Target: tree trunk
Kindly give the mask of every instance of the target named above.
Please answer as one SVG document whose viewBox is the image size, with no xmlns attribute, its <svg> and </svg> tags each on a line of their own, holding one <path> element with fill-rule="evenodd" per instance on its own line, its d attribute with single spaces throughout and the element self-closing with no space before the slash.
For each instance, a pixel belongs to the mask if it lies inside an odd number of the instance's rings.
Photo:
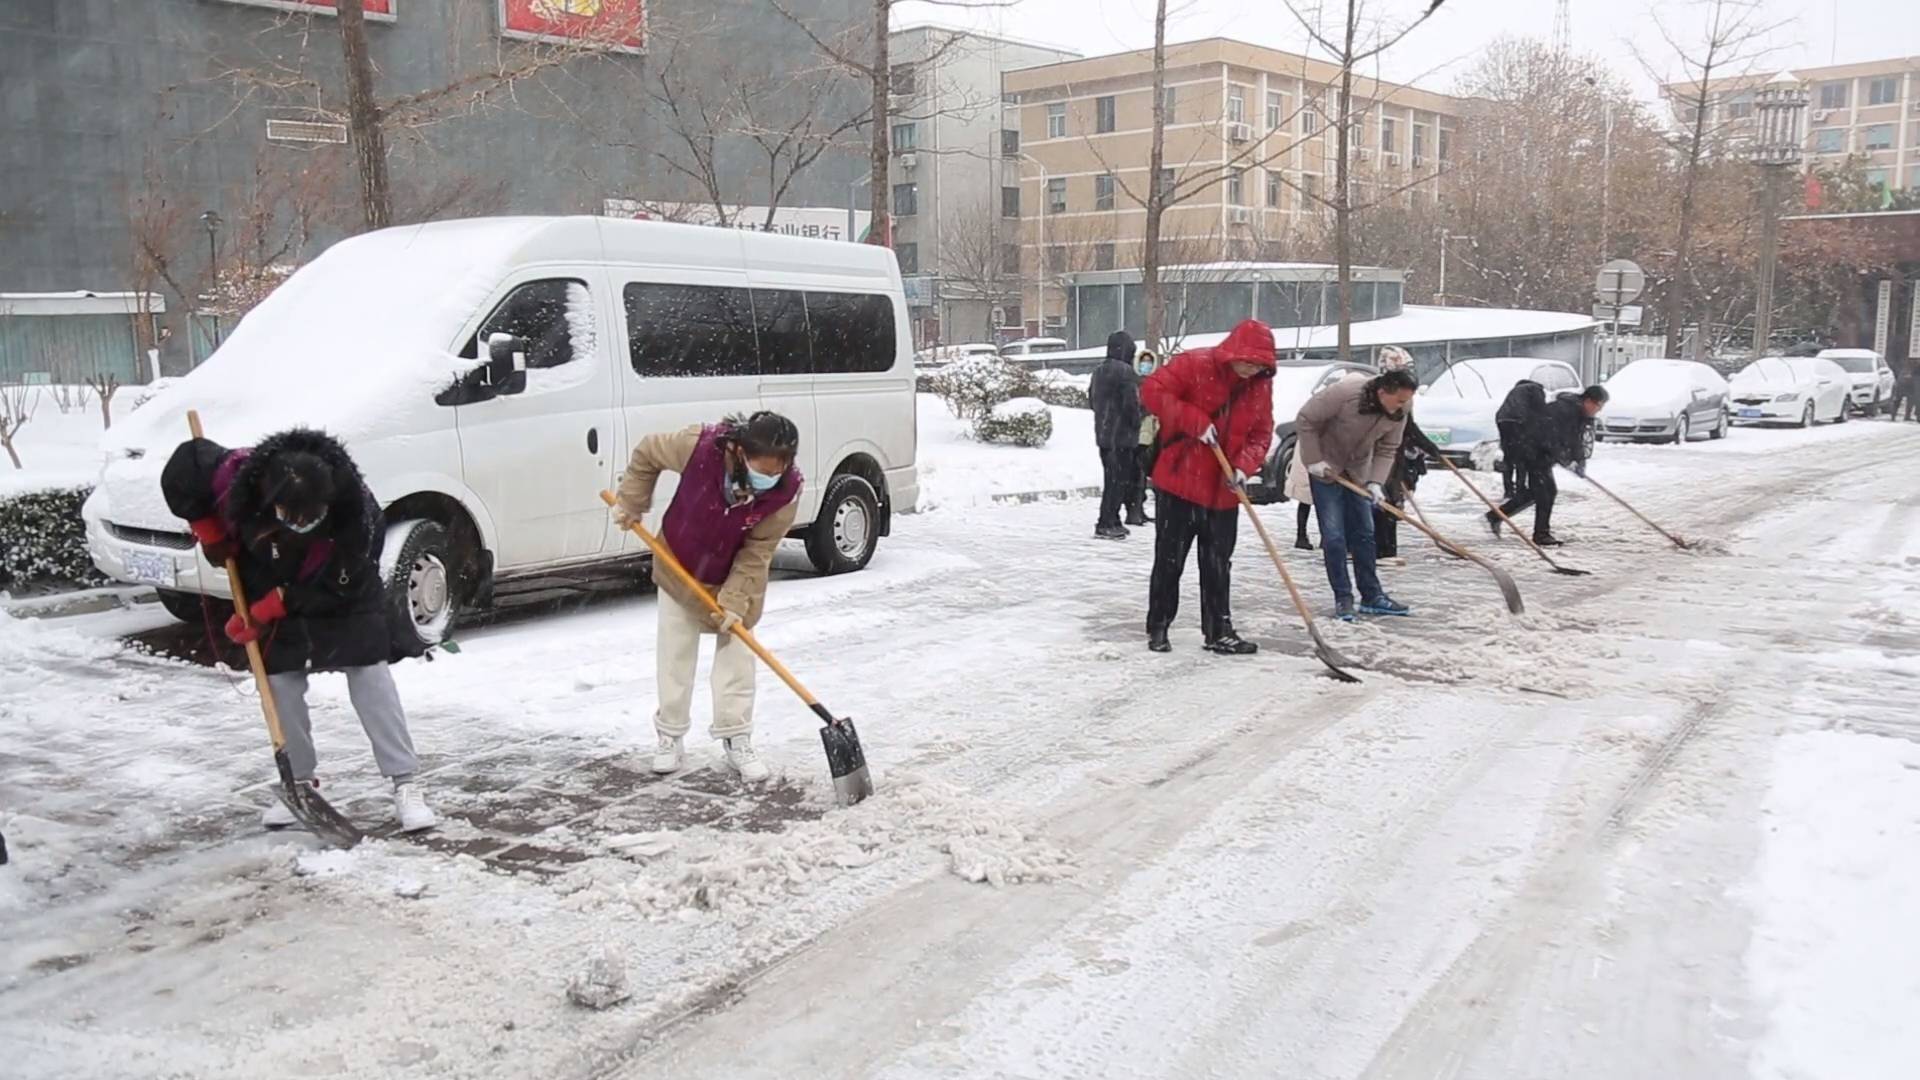
<svg viewBox="0 0 1920 1080">
<path fill-rule="evenodd" d="M 10 459 L 13 466 L 16 470 L 23 470 L 24 466 L 19 456 L 14 448 L 11 437 L 4 440 L 0 440 L 0 447 L 4 447 Z"/>
<path fill-rule="evenodd" d="M 368 230 L 384 229 L 391 223 L 392 205 L 387 168 L 387 157 L 379 107 L 374 97 L 374 73 L 368 50 L 363 0 L 337 0 L 337 17 L 342 37 L 348 93 L 349 131 L 355 150 L 360 180 L 363 217 Z"/>
<path fill-rule="evenodd" d="M 113 395 L 113 389 L 99 394 L 99 400 L 102 412 L 104 429 L 110 429 L 112 421 L 111 412 L 111 399 Z"/>
<path fill-rule="evenodd" d="M 873 0 L 874 36 L 875 40 L 872 75 L 872 120 L 870 151 L 870 202 L 871 216 L 869 243 L 892 247 L 889 176 L 890 130 L 889 96 L 891 89 L 889 29 L 891 0 Z"/>
<path fill-rule="evenodd" d="M 1153 113 L 1142 259 L 1142 280 L 1145 291 L 1145 341 L 1164 360 L 1166 350 L 1162 340 L 1164 317 L 1164 299 L 1160 278 L 1160 239 L 1166 200 L 1160 176 L 1164 167 L 1165 103 L 1165 44 L 1167 0 L 1157 0 L 1155 18 L 1153 56 L 1152 107 Z"/>
<path fill-rule="evenodd" d="M 1341 69 L 1336 138 L 1336 185 L 1335 202 L 1338 317 L 1337 358 L 1343 363 L 1351 360 L 1351 206 L 1350 159 L 1352 88 L 1352 72 L 1357 22 L 1358 0 L 1348 0 Z"/>
</svg>

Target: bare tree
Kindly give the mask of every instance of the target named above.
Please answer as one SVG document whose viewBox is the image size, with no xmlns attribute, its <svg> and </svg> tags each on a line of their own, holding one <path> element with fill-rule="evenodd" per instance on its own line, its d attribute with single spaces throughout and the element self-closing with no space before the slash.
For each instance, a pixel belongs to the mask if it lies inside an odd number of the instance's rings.
<svg viewBox="0 0 1920 1080">
<path fill-rule="evenodd" d="M 65 416 L 76 408 L 85 408 L 91 401 L 91 390 L 86 381 L 86 373 L 74 346 L 64 343 L 47 347 L 43 354 L 43 363 L 49 375 L 48 395 L 52 398 L 59 412 Z"/>
<path fill-rule="evenodd" d="M 18 382 L 0 383 L 0 448 L 4 448 L 17 471 L 25 468 L 15 447 L 15 440 L 19 432 L 32 418 L 38 407 L 39 393 L 37 389 Z"/>
<path fill-rule="evenodd" d="M 384 228 L 391 222 L 393 206 L 389 180 L 385 136 L 381 121 L 381 111 L 375 97 L 374 72 L 368 49 L 363 0 L 337 0 L 336 11 L 342 42 L 346 74 L 349 136 L 356 153 L 364 224 L 369 231 Z"/>
<path fill-rule="evenodd" d="M 119 379 L 117 374 L 104 368 L 97 367 L 87 376 L 87 383 L 91 388 L 100 405 L 104 429 L 110 429 L 112 421 L 111 402 L 119 387 Z"/>
</svg>

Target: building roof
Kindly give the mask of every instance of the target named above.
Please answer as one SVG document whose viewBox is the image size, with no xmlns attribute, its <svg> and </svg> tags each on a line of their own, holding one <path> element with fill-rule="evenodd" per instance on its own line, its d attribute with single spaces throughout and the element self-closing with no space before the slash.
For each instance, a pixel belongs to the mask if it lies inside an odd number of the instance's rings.
<svg viewBox="0 0 1920 1080">
<path fill-rule="evenodd" d="M 1885 74 L 1896 74 L 1907 71 L 1920 72 L 1920 56 L 1909 56 L 1814 67 L 1797 67 L 1777 72 L 1746 73 L 1709 80 L 1709 88 L 1722 91 L 1762 85 L 1782 75 L 1790 75 L 1803 84 Z M 1699 84 L 1697 79 L 1681 79 L 1662 84 L 1663 92 L 1669 94 L 1697 88 Z"/>
<path fill-rule="evenodd" d="M 890 30 L 889 38 L 897 38 L 920 31 L 937 31 L 979 40 L 1058 53 L 1066 57 L 1080 58 L 1084 55 L 1079 50 L 1051 43 L 1013 37 L 1002 34 L 987 33 L 932 21 L 926 21 Z"/>
</svg>

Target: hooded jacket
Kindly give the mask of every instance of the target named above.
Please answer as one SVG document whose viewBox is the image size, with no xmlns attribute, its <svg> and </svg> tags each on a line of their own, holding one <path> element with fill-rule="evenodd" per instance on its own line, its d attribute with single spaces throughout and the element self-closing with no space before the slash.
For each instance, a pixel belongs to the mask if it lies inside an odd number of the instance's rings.
<svg viewBox="0 0 1920 1080">
<path fill-rule="evenodd" d="M 1232 467 L 1252 476 L 1261 470 L 1273 438 L 1271 378 L 1277 362 L 1271 329 L 1254 319 L 1239 323 L 1219 346 L 1186 351 L 1175 356 L 1144 380 L 1140 389 L 1144 406 L 1161 420 L 1161 449 L 1152 480 L 1162 492 L 1213 509 L 1232 509 L 1238 502 L 1211 450 L 1199 439 L 1210 424 L 1216 429 L 1219 445 Z M 1236 362 L 1259 364 L 1262 370 L 1252 378 L 1242 379 L 1231 367 Z"/>
<path fill-rule="evenodd" d="M 1089 403 L 1092 410 L 1096 444 L 1100 450 L 1130 449 L 1137 446 L 1141 423 L 1140 380 L 1134 367 L 1135 343 L 1125 331 L 1116 331 L 1108 338 L 1106 359 L 1093 373 L 1089 386 Z"/>
</svg>

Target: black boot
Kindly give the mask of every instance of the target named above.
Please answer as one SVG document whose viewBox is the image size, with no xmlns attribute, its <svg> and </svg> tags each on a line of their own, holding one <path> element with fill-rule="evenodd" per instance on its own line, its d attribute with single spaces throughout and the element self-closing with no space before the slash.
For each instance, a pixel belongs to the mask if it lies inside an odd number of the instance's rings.
<svg viewBox="0 0 1920 1080">
<path fill-rule="evenodd" d="M 1500 538 L 1501 532 L 1501 520 L 1497 512 L 1489 511 L 1484 516 L 1492 537 L 1496 540 Z"/>
<path fill-rule="evenodd" d="M 1152 518 L 1145 513 L 1143 506 L 1137 505 L 1129 509 L 1124 524 L 1128 526 L 1138 527 L 1152 523 Z"/>
<path fill-rule="evenodd" d="M 1558 539 L 1549 533 L 1534 535 L 1533 542 L 1538 548 L 1555 547 L 1564 546 L 1564 542 Z"/>
<path fill-rule="evenodd" d="M 1171 646 L 1166 629 L 1149 630 L 1148 647 L 1150 651 L 1158 653 L 1166 653 L 1171 652 Z"/>
<path fill-rule="evenodd" d="M 1304 530 L 1297 532 L 1294 547 L 1299 550 L 1310 551 L 1315 550 Z"/>
<path fill-rule="evenodd" d="M 1258 652 L 1258 645 L 1241 639 L 1233 629 L 1229 628 L 1224 632 L 1208 641 L 1205 646 L 1207 650 L 1219 655 L 1251 655 Z"/>
<path fill-rule="evenodd" d="M 1110 540 L 1124 540 L 1128 538 L 1129 534 L 1126 528 L 1116 523 L 1112 525 L 1105 525 L 1097 526 L 1094 534 L 1095 538 Z"/>
</svg>

